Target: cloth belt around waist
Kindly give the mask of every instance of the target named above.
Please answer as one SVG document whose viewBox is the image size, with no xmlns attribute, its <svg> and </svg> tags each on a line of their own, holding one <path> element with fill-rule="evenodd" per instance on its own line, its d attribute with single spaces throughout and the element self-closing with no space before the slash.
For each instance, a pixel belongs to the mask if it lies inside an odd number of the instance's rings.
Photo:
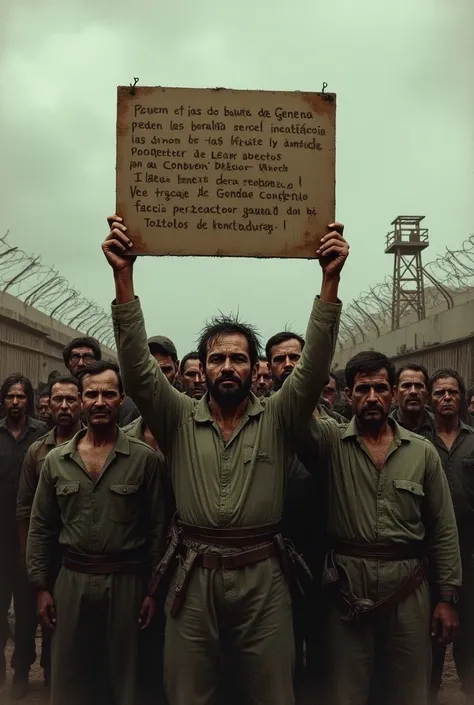
<svg viewBox="0 0 474 705">
<path fill-rule="evenodd" d="M 279 522 L 259 526 L 245 527 L 226 527 L 222 528 L 208 527 L 203 527 L 186 523 L 178 519 L 178 527 L 183 538 L 190 541 L 207 544 L 210 546 L 242 548 L 267 542 L 272 542 L 275 536 L 281 533 L 281 523 Z"/>
<path fill-rule="evenodd" d="M 425 554 L 423 541 L 414 541 L 403 544 L 391 544 L 365 543 L 361 544 L 357 543 L 337 541 L 331 543 L 331 550 L 336 554 L 363 559 L 394 561 L 413 559 L 421 559 Z"/>
<path fill-rule="evenodd" d="M 144 572 L 148 565 L 149 561 L 143 552 L 127 552 L 117 556 L 98 555 L 84 554 L 66 549 L 62 557 L 63 566 L 67 569 L 77 573 L 102 575 L 113 574 L 130 574 Z"/>
</svg>

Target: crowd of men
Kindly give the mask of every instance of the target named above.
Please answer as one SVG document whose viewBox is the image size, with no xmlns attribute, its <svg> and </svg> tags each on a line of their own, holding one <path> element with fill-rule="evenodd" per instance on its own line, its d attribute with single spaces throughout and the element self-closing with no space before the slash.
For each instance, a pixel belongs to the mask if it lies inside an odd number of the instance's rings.
<svg viewBox="0 0 474 705">
<path fill-rule="evenodd" d="M 334 705 L 419 705 L 436 702 L 442 681 L 446 645 L 453 640 L 455 665 L 465 694 L 474 699 L 474 430 L 469 423 L 474 397 L 455 370 L 445 369 L 431 373 L 414 362 L 396 371 L 388 358 L 374 351 L 359 353 L 346 365 L 344 386 L 330 370 L 341 308 L 337 286 L 349 250 L 340 224 L 331 224 L 318 252 L 323 275 L 320 297 L 316 296 L 305 337 L 286 330 L 273 335 L 262 349 L 254 327 L 222 315 L 205 325 L 195 350 L 180 359 L 173 341 L 163 336 L 147 338 L 140 306 L 133 287 L 133 258 L 125 254 L 131 243 L 121 219 L 114 216 L 102 249 L 113 270 L 116 294 L 112 312 L 120 366 L 101 360 L 101 347 L 93 338 L 74 339 L 64 350 L 65 375 L 54 375 L 36 395 L 29 380 L 15 373 L 1 385 L 0 464 L 0 646 L 4 649 L 8 636 L 7 615 L 13 597 L 15 612 L 12 699 L 26 697 L 39 617 L 42 628 L 41 662 L 52 705 L 129 705 L 167 702 L 171 705 L 290 705 L 308 694 Z M 5 680 L 6 663 L 0 660 L 0 681 Z"/>
</svg>

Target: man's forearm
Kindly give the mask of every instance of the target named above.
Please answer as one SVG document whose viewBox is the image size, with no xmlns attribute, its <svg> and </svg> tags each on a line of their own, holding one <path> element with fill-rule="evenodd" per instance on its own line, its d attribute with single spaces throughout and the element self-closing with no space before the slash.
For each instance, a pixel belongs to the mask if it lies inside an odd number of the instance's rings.
<svg viewBox="0 0 474 705">
<path fill-rule="evenodd" d="M 122 304 L 127 303 L 134 300 L 135 297 L 133 279 L 133 270 L 131 269 L 114 271 L 114 276 L 116 295 L 116 304 Z"/>
<path fill-rule="evenodd" d="M 326 303 L 336 303 L 338 300 L 338 290 L 340 281 L 340 277 L 338 276 L 331 277 L 323 276 L 322 284 L 321 287 L 320 300 Z"/>
</svg>

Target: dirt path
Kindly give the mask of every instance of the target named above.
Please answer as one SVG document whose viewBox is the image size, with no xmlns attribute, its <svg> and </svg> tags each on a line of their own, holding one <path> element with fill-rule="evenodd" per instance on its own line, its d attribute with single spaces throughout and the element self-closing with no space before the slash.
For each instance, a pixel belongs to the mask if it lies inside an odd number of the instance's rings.
<svg viewBox="0 0 474 705">
<path fill-rule="evenodd" d="M 444 688 L 440 698 L 440 705 L 465 705 L 465 701 L 464 697 L 460 691 L 453 663 L 450 654 L 446 666 L 444 680 Z M 22 702 L 23 705 L 48 705 L 48 695 L 43 686 L 43 673 L 37 662 L 32 668 L 30 680 L 31 685 L 29 694 Z M 7 682 L 5 686 L 0 689 L 0 705 L 8 705 L 11 701 L 8 694 L 11 675 L 10 671 L 7 671 Z M 10 645 L 7 649 L 7 663 L 9 663 L 11 652 Z M 40 650 L 40 641 L 38 644 L 38 654 Z M 311 705 L 316 705 L 312 700 Z"/>
</svg>

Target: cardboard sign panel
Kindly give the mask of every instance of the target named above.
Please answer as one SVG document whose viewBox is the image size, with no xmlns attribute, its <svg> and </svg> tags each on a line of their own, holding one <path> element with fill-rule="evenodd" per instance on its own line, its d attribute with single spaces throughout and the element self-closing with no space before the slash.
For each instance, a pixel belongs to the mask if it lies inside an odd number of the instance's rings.
<svg viewBox="0 0 474 705">
<path fill-rule="evenodd" d="M 134 254 L 149 255 L 208 256 L 284 258 L 312 258 L 327 227 L 335 219 L 335 123 L 336 99 L 334 94 L 316 93 L 146 87 L 118 87 L 116 202 L 117 214 L 123 217 L 134 245 Z"/>
</svg>

